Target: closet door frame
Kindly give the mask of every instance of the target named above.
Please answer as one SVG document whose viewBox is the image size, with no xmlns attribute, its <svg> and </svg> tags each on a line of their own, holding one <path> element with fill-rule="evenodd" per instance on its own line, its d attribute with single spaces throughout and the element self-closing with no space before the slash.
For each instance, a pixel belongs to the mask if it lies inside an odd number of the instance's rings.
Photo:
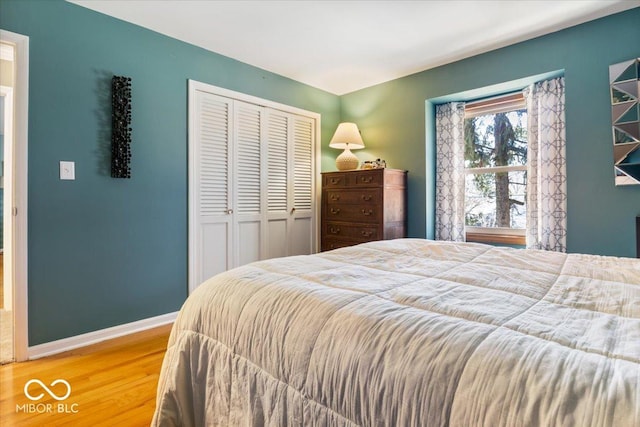
<svg viewBox="0 0 640 427">
<path fill-rule="evenodd" d="M 319 250 L 319 211 L 321 191 L 321 183 L 319 178 L 320 166 L 320 140 L 321 118 L 320 114 L 235 91 L 188 79 L 188 290 L 189 294 L 200 285 L 198 272 L 202 268 L 197 257 L 196 245 L 200 244 L 200 237 L 196 235 L 198 213 L 196 209 L 197 205 L 196 182 L 197 177 L 195 171 L 197 163 L 194 147 L 197 142 L 196 127 L 196 118 L 194 113 L 196 109 L 196 93 L 205 92 L 239 101 L 248 103 L 305 117 L 315 122 L 314 136 L 312 182 L 312 196 L 314 204 L 312 223 L 313 231 L 311 238 L 311 244 L 314 253 Z M 266 242 L 262 241 L 261 253 L 264 253 Z M 263 170 L 263 188 L 265 188 L 264 174 Z M 265 146 L 261 152 L 265 154 Z"/>
</svg>

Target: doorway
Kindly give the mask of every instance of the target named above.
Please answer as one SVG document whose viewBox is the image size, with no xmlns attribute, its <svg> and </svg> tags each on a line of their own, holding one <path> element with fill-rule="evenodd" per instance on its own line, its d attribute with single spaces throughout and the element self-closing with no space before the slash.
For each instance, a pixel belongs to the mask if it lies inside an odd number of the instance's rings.
<svg viewBox="0 0 640 427">
<path fill-rule="evenodd" d="M 11 44 L 0 42 L 0 202 L 2 206 L 0 210 L 0 221 L 2 225 L 0 229 L 0 363 L 8 363 L 14 359 L 13 319 L 14 315 L 13 302 L 13 287 L 11 275 L 11 268 L 4 268 L 5 258 L 10 266 L 11 262 L 11 233 L 10 208 L 12 204 L 12 178 L 13 124 L 14 120 L 13 107 L 13 95 L 15 76 L 15 47 Z"/>
<path fill-rule="evenodd" d="M 0 235 L 0 265 L 2 269 L 0 276 L 0 363 L 26 360 L 28 356 L 27 313 L 27 157 L 28 77 L 28 37 L 6 31 L 0 30 L 0 204 L 0 219 L 2 224 Z"/>
</svg>

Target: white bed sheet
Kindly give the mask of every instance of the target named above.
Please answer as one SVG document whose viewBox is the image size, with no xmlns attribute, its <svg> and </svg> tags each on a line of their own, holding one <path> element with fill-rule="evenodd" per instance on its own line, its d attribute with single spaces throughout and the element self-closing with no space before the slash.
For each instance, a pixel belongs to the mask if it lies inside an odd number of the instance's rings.
<svg viewBox="0 0 640 427">
<path fill-rule="evenodd" d="M 187 300 L 172 331 L 159 383 L 153 426 L 286 426 L 601 426 L 640 427 L 640 260 L 493 247 L 479 244 L 439 242 L 417 239 L 403 239 L 370 243 L 309 256 L 289 257 L 258 262 L 223 273 L 205 282 Z"/>
</svg>

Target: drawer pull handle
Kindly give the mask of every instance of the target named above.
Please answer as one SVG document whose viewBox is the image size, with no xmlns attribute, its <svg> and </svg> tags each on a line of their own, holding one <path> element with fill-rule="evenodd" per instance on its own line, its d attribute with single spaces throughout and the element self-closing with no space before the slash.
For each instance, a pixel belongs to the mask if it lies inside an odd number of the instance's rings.
<svg viewBox="0 0 640 427">
<path fill-rule="evenodd" d="M 330 229 L 330 233 L 333 234 L 339 234 L 340 232 L 340 228 L 336 228 L 332 227 Z"/>
<path fill-rule="evenodd" d="M 361 198 L 363 201 L 370 201 L 372 200 L 372 196 L 370 195 L 362 195 Z"/>
<path fill-rule="evenodd" d="M 336 194 L 332 194 L 331 196 L 331 200 L 334 201 L 338 201 L 340 198 L 340 196 Z"/>
<path fill-rule="evenodd" d="M 330 183 L 334 185 L 339 183 L 341 180 L 341 178 L 331 178 L 330 181 Z"/>
<path fill-rule="evenodd" d="M 337 208 L 331 208 L 331 213 L 334 214 L 338 214 L 340 213 L 340 209 L 339 208 L 335 209 Z"/>
<path fill-rule="evenodd" d="M 373 214 L 373 210 L 369 209 L 369 210 L 362 209 L 361 211 L 363 215 L 367 216 L 371 216 Z"/>
<path fill-rule="evenodd" d="M 361 178 L 361 182 L 366 183 L 371 183 L 373 178 L 372 176 L 362 176 Z"/>
<path fill-rule="evenodd" d="M 364 237 L 371 237 L 373 233 L 372 231 L 363 231 L 365 230 L 361 231 L 361 235 Z"/>
</svg>

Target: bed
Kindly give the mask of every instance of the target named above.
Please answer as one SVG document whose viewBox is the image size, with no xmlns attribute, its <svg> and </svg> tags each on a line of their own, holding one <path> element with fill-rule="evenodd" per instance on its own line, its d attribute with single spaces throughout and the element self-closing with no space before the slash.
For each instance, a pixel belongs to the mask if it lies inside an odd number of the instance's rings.
<svg viewBox="0 0 640 427">
<path fill-rule="evenodd" d="M 435 242 L 416 238 L 374 242 L 313 255 L 260 261 L 220 274 L 201 285 L 185 302 L 171 333 L 158 386 L 154 426 L 601 426 L 640 427 L 640 260 L 506 248 L 472 243 Z"/>
</svg>

